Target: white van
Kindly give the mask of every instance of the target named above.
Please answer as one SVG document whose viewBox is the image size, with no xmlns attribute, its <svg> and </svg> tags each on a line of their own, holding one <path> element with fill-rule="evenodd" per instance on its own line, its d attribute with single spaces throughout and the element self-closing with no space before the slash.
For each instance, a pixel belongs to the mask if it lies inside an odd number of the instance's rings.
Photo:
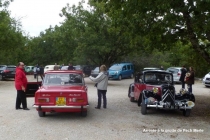
<svg viewBox="0 0 210 140">
<path fill-rule="evenodd" d="M 44 69 L 44 73 L 49 70 L 54 70 L 54 66 L 56 65 L 46 65 Z"/>
</svg>

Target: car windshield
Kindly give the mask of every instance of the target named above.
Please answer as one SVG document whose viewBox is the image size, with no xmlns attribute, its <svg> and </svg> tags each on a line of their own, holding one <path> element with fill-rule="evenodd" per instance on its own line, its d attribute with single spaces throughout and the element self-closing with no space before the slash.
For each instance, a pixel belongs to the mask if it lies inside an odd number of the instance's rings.
<svg viewBox="0 0 210 140">
<path fill-rule="evenodd" d="M 144 77 L 145 79 L 145 83 L 148 84 L 158 85 L 165 84 L 172 84 L 172 75 L 167 73 L 156 73 L 152 72 L 154 73 L 145 73 Z"/>
<path fill-rule="evenodd" d="M 122 67 L 120 66 L 112 66 L 108 69 L 110 70 L 114 70 L 118 71 L 122 69 Z"/>
<path fill-rule="evenodd" d="M 43 85 L 49 85 L 47 86 L 52 85 L 84 85 L 84 83 L 83 78 L 81 74 L 71 73 L 73 74 L 66 73 L 64 74 L 52 73 L 50 74 L 46 74 L 44 80 Z"/>
</svg>

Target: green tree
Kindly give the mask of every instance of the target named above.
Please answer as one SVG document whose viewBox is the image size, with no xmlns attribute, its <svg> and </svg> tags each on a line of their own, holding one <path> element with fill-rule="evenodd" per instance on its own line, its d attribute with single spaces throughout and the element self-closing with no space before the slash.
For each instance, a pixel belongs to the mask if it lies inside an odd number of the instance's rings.
<svg viewBox="0 0 210 140">
<path fill-rule="evenodd" d="M 97 6 L 99 2 L 104 5 L 104 10 L 107 15 L 113 19 L 117 18 L 115 13 L 122 15 L 117 17 L 121 19 L 123 18 L 126 22 L 129 18 L 129 22 L 133 25 L 130 31 L 130 36 L 133 36 L 132 40 L 136 40 L 144 46 L 151 48 L 156 48 L 160 50 L 169 50 L 177 41 L 181 41 L 184 44 L 188 44 L 190 41 L 190 49 L 192 49 L 198 54 L 203 57 L 206 62 L 210 63 L 210 47 L 209 43 L 210 39 L 210 26 L 209 22 L 210 16 L 209 12 L 210 0 L 193 0 L 195 1 L 187 0 L 186 1 L 180 0 L 144 0 L 111 0 L 113 1 L 105 0 L 90 0 L 90 5 Z M 141 40 L 135 39 L 141 36 Z"/>
<path fill-rule="evenodd" d="M 74 6 L 70 7 L 68 6 L 63 9 L 62 14 L 66 19 L 63 24 L 66 28 L 65 29 L 75 34 L 75 38 L 74 38 L 77 43 L 77 45 L 74 52 L 75 60 L 83 59 L 89 63 L 99 65 L 103 64 L 110 65 L 115 62 L 119 61 L 121 57 L 127 55 L 131 52 L 130 45 L 130 39 L 127 32 L 129 27 L 124 26 L 124 28 L 119 28 L 116 22 L 112 20 L 104 13 L 103 9 L 103 5 L 98 5 L 98 7 L 85 10 L 80 2 L 80 4 L 78 7 Z"/>
<path fill-rule="evenodd" d="M 0 61 L 2 63 L 12 64 L 16 64 L 19 60 L 20 62 L 22 58 L 19 57 L 25 52 L 24 50 L 26 37 L 23 36 L 23 33 L 21 29 L 21 24 L 15 19 L 10 16 L 10 12 L 7 9 L 8 6 L 10 2 L 9 0 L 0 0 L 0 48 L 1 52 Z"/>
</svg>

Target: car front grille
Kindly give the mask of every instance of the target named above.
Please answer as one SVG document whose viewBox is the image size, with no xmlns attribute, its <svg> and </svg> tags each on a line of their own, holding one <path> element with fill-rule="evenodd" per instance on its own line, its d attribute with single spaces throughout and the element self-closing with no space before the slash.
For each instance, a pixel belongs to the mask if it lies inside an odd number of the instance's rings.
<svg viewBox="0 0 210 140">
<path fill-rule="evenodd" d="M 169 103 L 174 104 L 175 100 L 175 88 L 171 85 L 166 85 L 162 86 L 162 101 L 165 102 L 171 102 Z"/>
</svg>

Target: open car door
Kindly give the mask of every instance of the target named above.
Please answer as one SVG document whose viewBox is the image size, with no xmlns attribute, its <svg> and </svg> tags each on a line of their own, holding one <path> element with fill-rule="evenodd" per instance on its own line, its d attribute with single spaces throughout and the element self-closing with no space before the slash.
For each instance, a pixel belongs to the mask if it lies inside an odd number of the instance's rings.
<svg viewBox="0 0 210 140">
<path fill-rule="evenodd" d="M 43 82 L 28 82 L 27 85 L 26 93 L 26 97 L 34 97 L 35 96 L 35 92 L 38 90 L 42 83 Z"/>
<path fill-rule="evenodd" d="M 43 81 L 39 81 L 38 76 L 40 75 L 37 75 L 37 81 L 35 82 L 28 82 L 27 85 L 26 93 L 26 97 L 35 97 L 35 93 L 39 88 L 40 86 L 41 88 L 42 82 Z M 41 80 L 43 80 L 43 76 L 41 75 L 40 74 Z"/>
</svg>

